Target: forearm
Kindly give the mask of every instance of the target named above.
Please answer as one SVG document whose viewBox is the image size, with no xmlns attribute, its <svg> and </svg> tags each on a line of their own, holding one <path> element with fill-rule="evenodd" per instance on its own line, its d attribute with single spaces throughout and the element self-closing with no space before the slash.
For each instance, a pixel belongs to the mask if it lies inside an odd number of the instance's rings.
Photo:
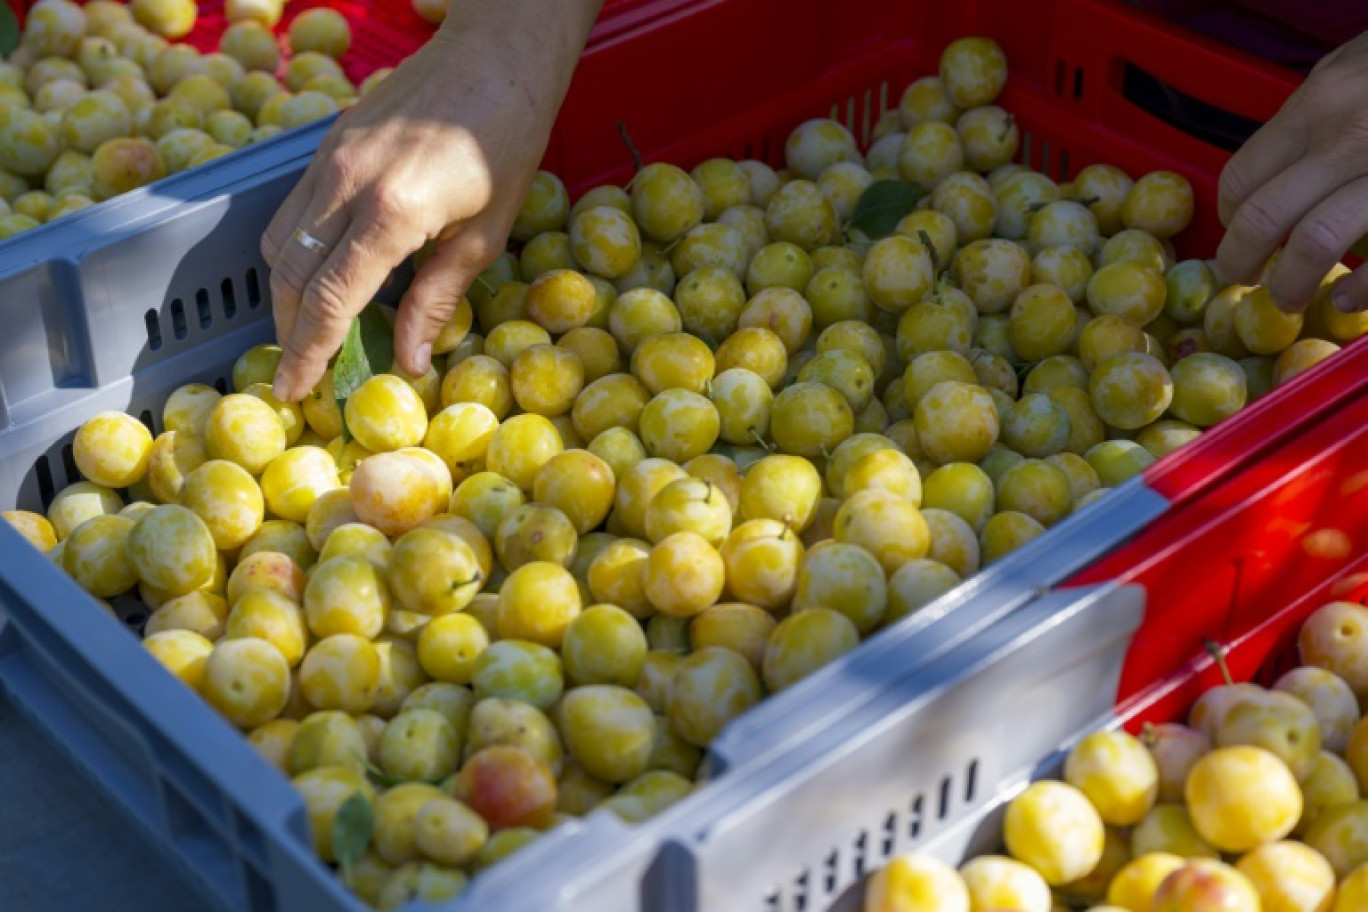
<svg viewBox="0 0 1368 912">
<path fill-rule="evenodd" d="M 454 0 L 437 38 L 463 55 L 482 54 L 508 85 L 510 104 L 527 104 L 532 115 L 555 116 L 604 0 Z"/>
</svg>

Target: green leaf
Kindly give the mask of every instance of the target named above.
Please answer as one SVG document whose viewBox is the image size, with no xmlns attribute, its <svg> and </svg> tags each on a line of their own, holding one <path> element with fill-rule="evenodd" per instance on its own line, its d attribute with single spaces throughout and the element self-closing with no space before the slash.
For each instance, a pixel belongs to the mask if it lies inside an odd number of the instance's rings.
<svg viewBox="0 0 1368 912">
<path fill-rule="evenodd" d="M 354 792 L 342 803 L 335 816 L 332 829 L 332 842 L 334 855 L 341 867 L 344 882 L 350 886 L 354 864 L 367 849 L 374 829 L 374 817 L 370 802 L 360 792 Z"/>
<path fill-rule="evenodd" d="M 21 39 L 21 32 L 15 12 L 9 4 L 0 0 L 0 54 L 9 55 L 19 46 Z"/>
<path fill-rule="evenodd" d="M 445 780 L 440 778 L 432 780 L 420 779 L 412 779 L 391 775 L 373 764 L 366 758 L 353 751 L 352 754 L 362 767 L 369 777 L 385 788 L 392 788 L 396 786 L 411 783 L 420 783 L 435 786 L 439 786 Z"/>
<path fill-rule="evenodd" d="M 347 399 L 363 384 L 373 376 L 390 370 L 394 359 L 393 332 L 379 305 L 373 304 L 366 308 L 353 320 L 343 345 L 334 362 L 333 369 L 334 394 L 340 410 L 344 410 Z M 344 424 L 344 437 L 349 440 L 350 435 Z"/>
<path fill-rule="evenodd" d="M 911 212 L 924 194 L 916 184 L 905 181 L 887 179 L 874 182 L 865 189 L 858 201 L 848 227 L 860 231 L 871 239 L 884 237 L 892 233 L 901 219 Z"/>
<path fill-rule="evenodd" d="M 1368 260 L 1368 236 L 1361 238 L 1350 248 L 1350 252 L 1362 259 Z"/>
</svg>

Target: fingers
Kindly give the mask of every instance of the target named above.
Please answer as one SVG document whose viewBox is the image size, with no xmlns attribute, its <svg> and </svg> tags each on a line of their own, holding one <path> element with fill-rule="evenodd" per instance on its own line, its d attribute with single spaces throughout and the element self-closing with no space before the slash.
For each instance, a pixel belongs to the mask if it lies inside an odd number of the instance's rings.
<svg viewBox="0 0 1368 912">
<path fill-rule="evenodd" d="M 1294 108 L 1289 105 L 1255 133 L 1225 165 L 1219 180 L 1218 211 L 1222 224 L 1230 226 L 1240 208 L 1256 191 L 1290 166 L 1303 154 L 1306 148 L 1306 131 L 1301 128 Z"/>
<path fill-rule="evenodd" d="M 331 357 L 341 348 L 353 317 L 369 303 L 392 269 L 410 252 L 404 239 L 361 211 L 304 288 L 296 317 L 288 335 L 279 338 L 283 351 L 274 384 L 275 395 L 283 401 L 299 401 L 321 380 Z"/>
<path fill-rule="evenodd" d="M 278 209 L 263 235 L 261 243 L 261 252 L 269 267 L 273 266 L 277 258 L 287 243 L 294 228 L 298 224 L 311 197 L 314 180 L 315 168 L 309 167 Z"/>
<path fill-rule="evenodd" d="M 1345 175 L 1342 169 L 1320 155 L 1299 160 L 1288 169 L 1272 177 L 1239 206 L 1217 251 L 1217 259 L 1224 275 L 1238 282 L 1249 282 L 1304 216 L 1343 184 Z"/>
<path fill-rule="evenodd" d="M 269 283 L 278 340 L 288 338 L 293 332 L 306 289 L 341 241 L 347 230 L 347 215 L 341 212 L 326 218 L 318 216 L 311 204 L 304 211 L 296 225 L 292 226 L 272 265 Z M 297 228 L 305 234 L 304 240 L 296 239 L 293 234 Z"/>
<path fill-rule="evenodd" d="M 312 195 L 314 167 L 310 167 L 276 212 L 261 239 L 261 253 L 273 274 L 283 252 L 291 241 L 291 234 L 300 221 Z M 278 339 L 286 337 L 293 324 L 297 308 L 298 298 L 293 296 L 288 302 L 272 294 L 272 310 Z"/>
<path fill-rule="evenodd" d="M 442 243 L 434 254 L 419 271 L 400 305 L 395 327 L 395 357 L 404 370 L 413 375 L 424 375 L 431 366 L 432 345 L 451 318 L 462 297 L 481 270 L 486 266 L 490 247 L 479 231 L 467 230 Z"/>
<path fill-rule="evenodd" d="M 1368 266 L 1361 266 L 1344 276 L 1336 282 L 1331 296 L 1331 302 L 1335 309 L 1344 313 L 1356 313 L 1368 310 Z"/>
<path fill-rule="evenodd" d="M 1301 309 L 1313 296 L 1326 275 L 1368 228 L 1368 178 L 1360 178 L 1334 192 L 1313 209 L 1295 226 L 1267 284 L 1270 294 L 1281 309 L 1289 312 Z"/>
</svg>

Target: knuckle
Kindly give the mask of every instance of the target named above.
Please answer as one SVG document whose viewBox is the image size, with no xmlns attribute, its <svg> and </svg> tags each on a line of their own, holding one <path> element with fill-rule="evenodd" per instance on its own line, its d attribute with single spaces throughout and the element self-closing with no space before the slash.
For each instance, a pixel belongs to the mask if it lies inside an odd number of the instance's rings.
<svg viewBox="0 0 1368 912">
<path fill-rule="evenodd" d="M 282 246 L 279 236 L 280 231 L 273 225 L 263 234 L 260 245 L 260 253 L 269 266 L 274 267 Z"/>
<path fill-rule="evenodd" d="M 357 154 L 351 146 L 344 145 L 335 149 L 327 158 L 323 176 L 325 184 L 338 188 L 348 188 L 354 186 L 360 176 L 362 165 Z"/>
<path fill-rule="evenodd" d="M 293 333 L 281 339 L 279 343 L 281 347 L 283 356 L 291 362 L 298 364 L 306 361 L 310 355 L 308 342 L 304 339 L 300 333 Z"/>
<path fill-rule="evenodd" d="M 439 309 L 436 305 L 429 304 L 418 306 L 416 316 L 419 329 L 418 335 L 422 338 L 429 341 L 433 340 L 438 336 L 449 321 L 450 315 L 447 309 Z"/>
<path fill-rule="evenodd" d="M 1355 161 L 1360 160 L 1365 147 L 1368 146 L 1368 112 L 1354 106 L 1343 118 L 1342 125 L 1346 138 L 1350 147 L 1349 154 L 1353 156 Z"/>
<path fill-rule="evenodd" d="M 368 202 L 372 217 L 379 223 L 389 225 L 399 225 L 411 220 L 413 214 L 421 203 L 415 199 L 412 191 L 402 183 L 390 180 L 379 181 L 370 194 Z"/>
<path fill-rule="evenodd" d="M 1316 118 L 1324 115 L 1341 106 L 1346 86 L 1343 73 L 1336 66 L 1327 66 L 1308 77 L 1302 88 L 1301 107 L 1305 109 L 1310 118 Z"/>
<path fill-rule="evenodd" d="M 1285 268 L 1285 264 L 1281 264 L 1273 272 L 1266 284 L 1269 291 L 1275 300 L 1283 303 L 1284 309 L 1288 304 L 1300 309 L 1309 296 L 1304 287 L 1306 283 L 1304 278 L 1293 274 L 1293 270 Z"/>
<path fill-rule="evenodd" d="M 1233 228 L 1238 235 L 1248 238 L 1275 241 L 1279 230 L 1277 220 L 1264 204 L 1256 200 L 1247 200 L 1237 212 Z"/>
<path fill-rule="evenodd" d="M 329 325 L 348 320 L 350 315 L 345 296 L 334 280 L 326 276 L 320 276 L 311 281 L 305 291 L 302 306 L 318 324 Z"/>
<path fill-rule="evenodd" d="M 469 232 L 466 237 L 462 237 L 463 259 L 477 269 L 483 269 L 489 266 L 503 251 L 505 245 L 486 232 Z"/>
<path fill-rule="evenodd" d="M 294 300 L 298 299 L 307 279 L 301 275 L 298 267 L 292 263 L 289 257 L 281 257 L 271 271 L 269 285 L 273 300 Z"/>
<path fill-rule="evenodd" d="M 1303 220 L 1294 231 L 1288 245 L 1290 249 L 1288 254 L 1318 260 L 1336 260 L 1348 246 L 1347 242 L 1343 237 L 1340 227 L 1322 217 L 1312 215 Z"/>
<path fill-rule="evenodd" d="M 1237 200 L 1243 198 L 1246 194 L 1246 183 L 1238 168 L 1232 164 L 1223 169 L 1219 177 L 1218 190 L 1219 195 L 1222 200 Z"/>
</svg>

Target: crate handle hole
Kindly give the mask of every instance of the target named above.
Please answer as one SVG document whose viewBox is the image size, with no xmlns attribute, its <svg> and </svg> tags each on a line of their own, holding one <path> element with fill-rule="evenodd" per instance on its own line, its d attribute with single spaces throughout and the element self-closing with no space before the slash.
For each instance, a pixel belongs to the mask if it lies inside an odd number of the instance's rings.
<svg viewBox="0 0 1368 912">
<path fill-rule="evenodd" d="M 966 803 L 973 801 L 976 795 L 977 779 L 979 765 L 979 761 L 976 759 L 971 761 L 966 771 L 965 798 Z"/>
</svg>

